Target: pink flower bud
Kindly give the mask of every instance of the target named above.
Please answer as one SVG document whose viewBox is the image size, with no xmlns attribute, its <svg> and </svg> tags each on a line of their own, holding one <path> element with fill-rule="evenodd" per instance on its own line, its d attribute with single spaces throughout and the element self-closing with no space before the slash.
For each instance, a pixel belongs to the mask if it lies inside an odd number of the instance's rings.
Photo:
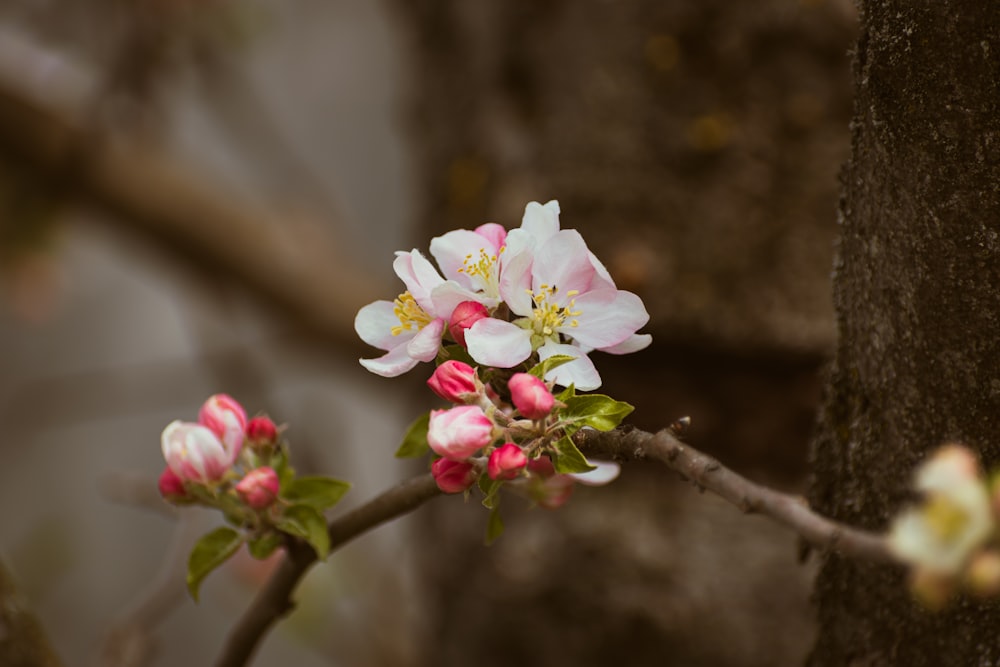
<svg viewBox="0 0 1000 667">
<path fill-rule="evenodd" d="M 158 481 L 158 489 L 165 500 L 172 502 L 187 500 L 187 493 L 185 489 L 183 480 L 168 466 L 164 468 Z"/>
<path fill-rule="evenodd" d="M 280 485 L 277 473 L 271 467 L 261 467 L 250 471 L 243 478 L 235 487 L 236 491 L 244 503 L 252 509 L 257 510 L 262 510 L 272 505 L 277 497 Z"/>
<path fill-rule="evenodd" d="M 480 388 L 475 369 L 466 363 L 454 360 L 449 360 L 437 367 L 427 383 L 434 393 L 445 400 L 458 404 L 463 404 L 476 399 L 480 392 Z"/>
<path fill-rule="evenodd" d="M 161 436 L 161 447 L 168 466 L 181 480 L 203 483 L 217 480 L 224 476 L 235 461 L 236 455 L 231 449 L 227 448 L 213 432 L 202 425 L 175 420 L 166 427 Z"/>
<path fill-rule="evenodd" d="M 553 407 L 555 400 L 551 392 L 539 378 L 526 373 L 515 373 L 507 383 L 511 394 L 512 402 L 523 417 L 534 420 L 542 419 L 550 413 Z"/>
<path fill-rule="evenodd" d="M 491 452 L 488 463 L 488 476 L 494 480 L 511 480 L 517 477 L 528 462 L 527 458 L 519 446 L 513 443 L 507 443 Z"/>
<path fill-rule="evenodd" d="M 542 456 L 528 461 L 527 466 L 528 469 L 532 474 L 542 478 L 546 478 L 551 477 L 556 474 L 554 466 L 551 460 L 548 456 Z"/>
<path fill-rule="evenodd" d="M 209 429 L 230 449 L 234 451 L 234 459 L 242 447 L 244 434 L 247 423 L 246 413 L 243 407 L 231 397 L 225 394 L 216 394 L 208 398 L 199 411 L 198 423 Z"/>
<path fill-rule="evenodd" d="M 482 304 L 474 301 L 466 301 L 458 304 L 452 313 L 448 329 L 453 339 L 463 347 L 466 347 L 465 336 L 465 331 L 471 327 L 478 321 L 489 317 L 488 309 Z"/>
<path fill-rule="evenodd" d="M 245 435 L 249 446 L 253 451 L 259 453 L 269 451 L 277 445 L 279 440 L 279 433 L 276 425 L 268 416 L 259 416 L 251 419 L 247 422 Z"/>
<path fill-rule="evenodd" d="M 467 462 L 461 462 L 442 458 L 437 460 L 432 464 L 431 471 L 440 490 L 445 493 L 460 493 L 470 488 L 475 482 L 478 476 L 474 465 Z"/>
<path fill-rule="evenodd" d="M 448 410 L 431 410 L 428 432 L 428 443 L 432 450 L 439 455 L 454 461 L 462 461 L 474 455 L 476 451 L 490 444 L 493 438 L 493 424 L 480 407 L 471 405 L 454 407 Z"/>
</svg>

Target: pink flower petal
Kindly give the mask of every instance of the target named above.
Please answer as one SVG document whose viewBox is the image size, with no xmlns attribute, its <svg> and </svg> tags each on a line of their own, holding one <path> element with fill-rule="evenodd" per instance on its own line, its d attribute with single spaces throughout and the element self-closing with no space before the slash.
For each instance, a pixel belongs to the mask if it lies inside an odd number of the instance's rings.
<svg viewBox="0 0 1000 667">
<path fill-rule="evenodd" d="M 371 372 L 384 377 L 396 377 L 410 370 L 417 365 L 418 361 L 410 356 L 407 352 L 407 346 L 402 344 L 381 357 L 374 359 L 360 359 L 361 365 Z"/>
<path fill-rule="evenodd" d="M 512 312 L 521 316 L 527 316 L 531 314 L 532 307 L 531 290 L 531 273 L 533 256 L 531 252 L 526 251 L 519 254 L 505 257 L 500 278 L 500 295 L 507 304 Z"/>
<path fill-rule="evenodd" d="M 538 248 L 534 256 L 532 288 L 537 292 L 543 283 L 550 288 L 557 287 L 555 298 L 558 303 L 565 304 L 568 299 L 567 292 L 574 291 L 585 293 L 590 289 L 592 280 L 596 272 L 589 258 L 589 251 L 584 240 L 576 230 L 561 230 Z"/>
<path fill-rule="evenodd" d="M 649 316 L 640 298 L 634 294 L 624 291 L 601 290 L 583 294 L 575 298 L 575 309 L 582 312 L 576 319 L 579 324 L 574 328 L 569 320 L 559 328 L 560 332 L 569 336 L 584 346 L 592 348 L 602 348 L 614 346 L 626 340 L 638 329 L 648 322 Z"/>
<path fill-rule="evenodd" d="M 421 329 L 417 335 L 406 344 L 405 349 L 409 356 L 419 361 L 428 362 L 435 359 L 441 344 L 441 339 L 445 324 L 444 318 L 439 318 L 434 320 Z"/>
<path fill-rule="evenodd" d="M 504 246 L 506 238 L 507 232 L 503 226 L 496 223 L 486 223 L 475 228 L 474 232 L 487 239 L 493 249 L 496 250 Z"/>
<path fill-rule="evenodd" d="M 430 244 L 430 251 L 440 267 L 446 279 L 454 280 L 467 289 L 475 289 L 474 284 L 464 272 L 460 272 L 467 257 L 471 256 L 473 262 L 477 262 L 481 251 L 485 251 L 488 255 L 495 255 L 497 251 L 496 247 L 490 245 L 485 237 L 472 231 L 466 230 L 455 230 L 433 239 Z"/>
<path fill-rule="evenodd" d="M 466 331 L 465 338 L 469 354 L 477 363 L 500 368 L 510 368 L 524 361 L 531 353 L 530 331 L 511 323 L 494 318 L 487 318 L 478 321 Z"/>
<path fill-rule="evenodd" d="M 650 345 L 652 337 L 648 334 L 634 334 L 617 345 L 601 348 L 600 351 L 612 354 L 620 355 L 633 353 L 644 349 Z"/>
</svg>

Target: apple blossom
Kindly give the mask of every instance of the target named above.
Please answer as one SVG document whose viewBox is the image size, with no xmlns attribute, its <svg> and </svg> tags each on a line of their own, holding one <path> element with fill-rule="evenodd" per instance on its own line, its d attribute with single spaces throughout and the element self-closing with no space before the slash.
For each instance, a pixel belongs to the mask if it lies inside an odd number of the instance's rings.
<svg viewBox="0 0 1000 667">
<path fill-rule="evenodd" d="M 246 438 L 248 446 L 256 453 L 264 453 L 272 451 L 279 441 L 279 429 L 272 419 L 266 416 L 258 416 L 250 419 L 247 424 L 246 429 Z"/>
<path fill-rule="evenodd" d="M 586 356 L 593 349 L 616 353 L 641 349 L 649 343 L 651 337 L 634 333 L 650 319 L 640 298 L 632 293 L 617 289 L 603 268 L 599 269 L 581 236 L 574 230 L 561 230 L 552 234 L 534 250 L 526 250 L 510 259 L 501 281 L 501 293 L 511 312 L 520 317 L 512 322 L 491 318 L 478 321 L 465 333 L 469 354 L 480 364 L 508 369 L 523 362 L 536 350 L 542 359 L 558 354 L 568 354 L 578 359 L 552 370 L 545 378 L 565 386 L 572 383 L 584 391 L 600 387 L 600 377 Z"/>
<path fill-rule="evenodd" d="M 226 447 L 234 452 L 234 459 L 242 447 L 247 420 L 246 412 L 240 403 L 227 394 L 215 394 L 207 399 L 199 410 L 198 423 L 206 427 L 222 440 Z"/>
<path fill-rule="evenodd" d="M 482 385 L 478 379 L 474 368 L 463 362 L 452 360 L 448 360 L 437 367 L 427 383 L 433 392 L 443 399 L 456 404 L 462 404 L 474 401 L 482 392 Z"/>
<path fill-rule="evenodd" d="M 169 467 L 181 480 L 203 483 L 216 481 L 222 478 L 234 463 L 238 452 L 226 446 L 213 431 L 203 425 L 175 420 L 164 429 L 161 436 L 162 451 Z"/>
<path fill-rule="evenodd" d="M 926 496 L 922 505 L 906 511 L 896 518 L 891 527 L 888 540 L 890 548 L 900 559 L 916 566 L 918 570 L 938 575 L 951 576 L 958 574 L 967 563 L 974 551 L 982 545 L 993 531 L 994 521 L 989 495 L 980 473 L 978 462 L 974 454 L 963 446 L 953 444 L 944 446 L 919 468 L 916 475 L 916 488 Z"/>
<path fill-rule="evenodd" d="M 490 478 L 494 480 L 512 480 L 519 476 L 521 470 L 526 467 L 528 460 L 521 448 L 516 444 L 508 442 L 494 450 L 489 457 L 487 471 Z"/>
<path fill-rule="evenodd" d="M 478 472 L 474 464 L 467 462 L 454 461 L 444 458 L 435 461 L 431 467 L 432 474 L 439 489 L 445 493 L 460 493 L 466 491 L 475 483 L 478 476 Z"/>
<path fill-rule="evenodd" d="M 431 449 L 439 455 L 452 460 L 459 461 L 467 459 L 492 442 L 494 425 L 479 406 L 467 405 L 444 410 L 431 410 L 429 419 L 427 440 Z"/>
<path fill-rule="evenodd" d="M 473 230 L 455 230 L 433 239 L 430 244 L 430 252 L 437 262 L 445 276 L 458 282 L 462 287 L 479 294 L 483 304 L 493 309 L 500 301 L 500 279 L 503 254 L 505 250 L 506 231 L 500 224 L 488 223 Z"/>
<path fill-rule="evenodd" d="M 540 420 L 547 416 L 552 410 L 555 400 L 551 392 L 539 378 L 526 373 L 515 373 L 508 382 L 508 386 L 513 404 L 524 418 L 535 420 Z"/>
<path fill-rule="evenodd" d="M 393 265 L 396 274 L 408 288 L 393 301 L 381 300 L 364 306 L 355 317 L 355 330 L 365 342 L 387 352 L 383 356 L 373 359 L 361 359 L 361 364 L 371 372 L 387 377 L 395 377 L 412 369 L 417 363 L 432 361 L 437 355 L 445 327 L 457 305 L 465 301 L 476 301 L 477 296 L 453 280 L 445 280 L 420 252 L 415 249 L 410 252 L 397 252 Z"/>
<path fill-rule="evenodd" d="M 255 510 L 263 510 L 272 505 L 278 496 L 280 484 L 278 475 L 272 468 L 264 466 L 249 471 L 235 487 L 236 492 L 247 506 Z"/>
</svg>

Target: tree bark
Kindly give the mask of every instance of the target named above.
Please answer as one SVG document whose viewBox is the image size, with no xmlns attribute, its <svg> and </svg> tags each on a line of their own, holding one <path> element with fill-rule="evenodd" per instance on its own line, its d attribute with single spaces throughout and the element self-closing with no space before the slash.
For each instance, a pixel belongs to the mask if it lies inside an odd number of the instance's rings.
<svg viewBox="0 0 1000 667">
<path fill-rule="evenodd" d="M 861 30 L 854 63 L 856 95 L 852 128 L 852 156 L 842 173 L 841 238 L 834 282 L 840 339 L 815 446 L 813 505 L 823 514 L 860 527 L 881 531 L 908 500 L 913 468 L 929 450 L 953 439 L 977 449 L 989 469 L 1000 460 L 1000 292 L 1000 5 L 966 0 L 872 0 L 861 3 Z M 1000 606 L 961 598 L 940 614 L 925 611 L 909 597 L 903 570 L 827 557 L 815 589 L 821 627 L 810 665 L 989 665 L 1000 661 Z"/>
</svg>

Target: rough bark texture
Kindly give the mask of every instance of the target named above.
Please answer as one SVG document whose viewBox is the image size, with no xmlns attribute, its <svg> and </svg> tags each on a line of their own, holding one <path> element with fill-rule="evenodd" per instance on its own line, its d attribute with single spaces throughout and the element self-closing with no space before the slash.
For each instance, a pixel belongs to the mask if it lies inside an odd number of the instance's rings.
<svg viewBox="0 0 1000 667">
<path fill-rule="evenodd" d="M 969 0 L 874 0 L 862 3 L 861 31 L 855 62 L 856 97 L 852 157 L 843 173 L 842 236 L 834 285 L 840 340 L 816 447 L 813 500 L 819 510 L 835 518 L 872 529 L 881 529 L 907 500 L 911 471 L 926 452 L 947 440 L 959 440 L 979 450 L 987 466 L 1000 463 L 1000 219 L 1000 5 Z M 821 629 L 810 663 L 815 666 L 852 665 L 1000 665 L 1000 605 L 962 599 L 944 613 L 928 614 L 910 600 L 901 570 L 829 559 L 822 568 L 817 590 Z"/>
</svg>

